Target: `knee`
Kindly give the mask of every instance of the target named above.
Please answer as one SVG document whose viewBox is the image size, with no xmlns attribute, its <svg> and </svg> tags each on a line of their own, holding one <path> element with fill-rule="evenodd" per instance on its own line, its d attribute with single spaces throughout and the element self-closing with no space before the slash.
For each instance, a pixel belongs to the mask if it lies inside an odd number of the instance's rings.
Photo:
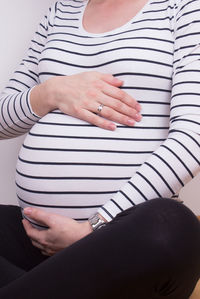
<svg viewBox="0 0 200 299">
<path fill-rule="evenodd" d="M 180 254 L 186 251 L 194 253 L 194 250 L 197 250 L 200 257 L 200 222 L 190 209 L 181 203 L 171 199 L 165 198 L 157 198 L 138 205 L 124 212 L 118 217 L 122 219 L 127 218 L 128 225 L 134 235 L 136 230 L 145 238 L 151 243 L 153 242 L 155 246 L 170 249 L 174 252 L 180 251 Z M 119 217 L 121 216 L 127 216 L 125 217 Z"/>
<path fill-rule="evenodd" d="M 156 199 L 148 202 L 144 216 L 145 214 L 143 221 L 146 222 L 145 228 L 148 229 L 155 247 L 156 245 L 159 250 L 163 250 L 163 254 L 165 254 L 170 257 L 174 264 L 179 265 L 183 264 L 189 267 L 193 264 L 193 266 L 200 268 L 200 222 L 190 209 L 184 205 L 179 202 L 175 201 L 171 199 L 166 199 Z"/>
<path fill-rule="evenodd" d="M 183 241 L 189 240 L 191 241 L 195 239 L 199 240 L 200 236 L 200 223 L 198 219 L 190 209 L 183 204 L 174 200 L 166 198 L 160 198 L 147 202 L 147 210 L 148 216 L 151 220 L 156 219 L 153 221 L 159 225 L 160 229 L 167 233 L 168 232 L 171 237 L 176 239 L 181 239 L 181 237 Z"/>
<path fill-rule="evenodd" d="M 133 268 L 141 269 L 141 265 L 145 265 L 146 272 L 151 271 L 157 274 L 158 282 L 163 282 L 166 276 L 174 281 L 178 279 L 180 283 L 188 281 L 188 274 L 190 278 L 190 282 L 196 281 L 200 274 L 200 223 L 192 211 L 182 204 L 171 199 L 161 199 L 155 199 L 138 205 L 123 212 L 117 216 L 116 222 L 114 220 L 113 227 L 116 223 L 116 239 L 120 234 L 120 241 L 122 241 L 126 249 L 126 255 L 128 259 L 127 265 L 129 262 Z M 132 261 L 130 257 L 134 257 L 138 257 Z M 119 226 L 121 234 L 117 228 Z"/>
<path fill-rule="evenodd" d="M 145 203 L 143 209 L 144 217 L 143 221 L 148 221 L 148 224 L 152 223 L 153 227 L 156 229 L 157 233 L 163 234 L 166 240 L 168 235 L 173 239 L 177 240 L 178 239 L 185 241 L 187 240 L 193 241 L 195 236 L 199 236 L 197 239 L 199 240 L 200 234 L 200 222 L 191 210 L 183 204 L 174 200 L 166 198 L 158 198 L 149 201 Z"/>
</svg>

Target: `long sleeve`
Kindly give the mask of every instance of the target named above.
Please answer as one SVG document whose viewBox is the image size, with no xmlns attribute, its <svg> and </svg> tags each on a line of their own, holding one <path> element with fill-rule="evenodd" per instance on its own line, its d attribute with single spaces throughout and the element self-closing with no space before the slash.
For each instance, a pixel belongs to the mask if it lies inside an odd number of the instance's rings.
<svg viewBox="0 0 200 299">
<path fill-rule="evenodd" d="M 8 86 L 4 89 L 0 95 L 0 139 L 12 138 L 23 134 L 29 131 L 33 124 L 40 118 L 34 114 L 31 108 L 30 101 L 30 92 L 32 88 L 36 85 L 40 83 L 38 65 L 41 53 L 47 40 L 49 28 L 52 26 L 52 23 L 54 11 L 53 6 L 49 10 L 48 16 L 47 14 L 39 25 L 37 30 L 32 40 L 26 56 L 22 61 L 18 68 L 9 82 Z"/>
<path fill-rule="evenodd" d="M 120 212 L 132 206 L 157 197 L 171 197 L 175 194 L 190 180 L 200 171 L 200 164 L 200 33 L 199 29 L 200 23 L 200 0 L 195 1 L 179 1 L 173 17 L 174 41 L 174 66 L 172 92 L 171 94 L 170 125 L 168 137 L 163 143 L 142 165 L 129 181 L 103 206 L 97 211 L 109 221 Z"/>
</svg>

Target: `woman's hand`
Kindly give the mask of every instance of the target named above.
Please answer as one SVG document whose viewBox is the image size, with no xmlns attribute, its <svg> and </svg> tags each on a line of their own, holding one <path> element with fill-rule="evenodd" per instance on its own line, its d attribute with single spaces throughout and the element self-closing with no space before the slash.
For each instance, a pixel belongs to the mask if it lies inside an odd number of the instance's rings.
<svg viewBox="0 0 200 299">
<path fill-rule="evenodd" d="M 41 113 L 45 115 L 47 112 L 58 109 L 64 113 L 83 120 L 102 128 L 111 130 L 115 130 L 116 126 L 113 122 L 116 122 L 124 125 L 133 126 L 136 121 L 140 121 L 142 117 L 139 112 L 141 108 L 139 103 L 127 93 L 119 88 L 123 85 L 123 81 L 120 80 L 109 74 L 105 74 L 97 72 L 90 72 L 92 71 L 69 76 L 59 76 L 51 78 L 39 85 L 33 88 L 31 95 L 31 102 L 34 112 L 42 116 Z M 102 104 L 103 108 L 100 114 L 98 116 L 98 107 Z M 44 111 L 43 111 L 37 107 L 43 102 Z M 38 98 L 38 103 L 33 101 L 36 101 Z"/>
<path fill-rule="evenodd" d="M 92 229 L 88 221 L 83 223 L 79 223 L 76 221 L 70 218 L 55 214 L 46 212 L 42 210 L 33 208 L 24 208 L 24 214 L 28 217 L 48 227 L 48 229 L 44 230 L 39 230 L 33 227 L 28 220 L 24 219 L 22 221 L 26 232 L 30 239 L 32 243 L 35 247 L 39 248 L 44 255 L 50 256 L 63 249 L 69 246 L 80 239 L 92 232 Z"/>
</svg>

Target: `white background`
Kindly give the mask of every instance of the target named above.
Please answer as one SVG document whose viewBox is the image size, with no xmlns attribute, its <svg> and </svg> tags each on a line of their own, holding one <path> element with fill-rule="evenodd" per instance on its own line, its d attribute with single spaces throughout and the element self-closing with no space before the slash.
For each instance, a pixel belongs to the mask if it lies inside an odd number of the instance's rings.
<svg viewBox="0 0 200 299">
<path fill-rule="evenodd" d="M 53 0 L 18 0 L 10 1 L 0 0 L 0 37 L 1 41 L 0 50 L 0 90 L 2 90 L 7 83 L 13 72 L 17 67 L 26 52 L 30 41 L 36 28 L 42 17 L 46 12 Z M 15 166 L 19 150 L 24 138 L 23 136 L 10 140 L 0 141 L 0 203 L 17 203 L 15 192 Z M 181 198 L 195 213 L 200 215 L 200 175 L 199 175 L 185 186 L 181 192 Z"/>
</svg>

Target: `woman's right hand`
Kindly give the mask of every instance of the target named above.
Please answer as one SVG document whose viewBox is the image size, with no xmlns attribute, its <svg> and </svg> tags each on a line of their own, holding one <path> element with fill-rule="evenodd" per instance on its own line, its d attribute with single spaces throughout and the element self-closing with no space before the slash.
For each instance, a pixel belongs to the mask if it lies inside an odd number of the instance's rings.
<svg viewBox="0 0 200 299">
<path fill-rule="evenodd" d="M 114 122 L 116 122 L 124 125 L 133 126 L 136 121 L 140 121 L 142 117 L 139 112 L 141 108 L 139 103 L 127 93 L 119 88 L 123 85 L 123 82 L 110 74 L 105 74 L 91 71 L 69 76 L 59 76 L 51 78 L 34 88 L 31 93 L 31 103 L 33 111 L 38 115 L 42 116 L 53 110 L 58 109 L 64 113 L 88 122 L 102 128 L 110 130 L 115 130 L 116 126 Z M 98 107 L 102 104 L 104 106 L 98 115 Z"/>
</svg>

